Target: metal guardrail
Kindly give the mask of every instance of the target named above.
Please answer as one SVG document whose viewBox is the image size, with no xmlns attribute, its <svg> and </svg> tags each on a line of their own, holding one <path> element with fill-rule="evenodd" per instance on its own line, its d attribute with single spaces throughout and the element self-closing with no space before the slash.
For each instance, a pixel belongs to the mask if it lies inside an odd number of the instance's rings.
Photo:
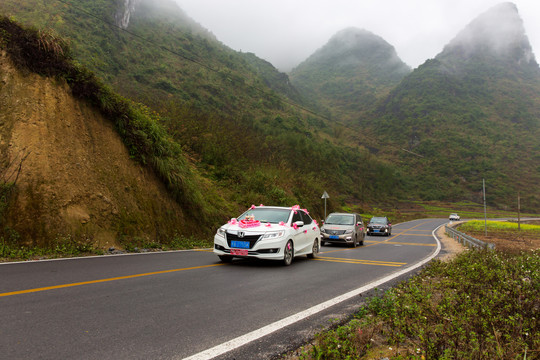
<svg viewBox="0 0 540 360">
<path fill-rule="evenodd" d="M 459 231 L 445 224 L 445 230 L 446 234 L 459 242 L 464 245 L 469 247 L 486 249 L 491 250 L 495 249 L 495 244 L 487 243 L 473 237 Z"/>
</svg>

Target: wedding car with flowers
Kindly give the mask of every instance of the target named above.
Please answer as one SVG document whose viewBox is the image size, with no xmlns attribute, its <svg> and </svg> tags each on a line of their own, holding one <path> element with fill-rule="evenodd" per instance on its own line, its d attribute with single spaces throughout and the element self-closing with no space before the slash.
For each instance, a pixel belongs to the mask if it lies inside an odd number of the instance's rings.
<svg viewBox="0 0 540 360">
<path fill-rule="evenodd" d="M 290 265 L 294 257 L 304 255 L 310 258 L 316 257 L 320 249 L 320 230 L 316 220 L 312 219 L 306 209 L 302 209 L 297 205 L 290 207 L 257 206 L 253 206 L 237 218 L 232 219 L 218 229 L 214 238 L 214 253 L 224 262 L 230 262 L 234 258 L 255 258 L 281 261 L 285 265 Z"/>
</svg>

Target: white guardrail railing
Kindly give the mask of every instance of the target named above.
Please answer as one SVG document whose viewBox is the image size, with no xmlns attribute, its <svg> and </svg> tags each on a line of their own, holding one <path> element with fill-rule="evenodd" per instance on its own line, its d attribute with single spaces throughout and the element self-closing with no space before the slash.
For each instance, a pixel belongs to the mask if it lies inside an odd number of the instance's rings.
<svg viewBox="0 0 540 360">
<path fill-rule="evenodd" d="M 446 234 L 462 244 L 471 248 L 479 248 L 491 250 L 495 249 L 495 244 L 487 243 L 468 235 L 457 230 L 448 225 L 445 225 L 445 230 Z"/>
</svg>

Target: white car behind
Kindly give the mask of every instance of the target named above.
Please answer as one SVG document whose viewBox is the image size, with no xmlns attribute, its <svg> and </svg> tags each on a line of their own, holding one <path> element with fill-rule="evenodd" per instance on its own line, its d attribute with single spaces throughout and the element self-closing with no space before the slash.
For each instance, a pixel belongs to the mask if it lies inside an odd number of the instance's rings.
<svg viewBox="0 0 540 360">
<path fill-rule="evenodd" d="M 306 209 L 300 209 L 298 205 L 291 207 L 275 207 L 274 206 L 253 206 L 237 218 L 233 218 L 229 222 L 218 229 L 214 238 L 214 253 L 224 262 L 230 262 L 234 258 L 255 258 L 282 261 L 284 265 L 290 265 L 294 257 L 304 255 L 313 258 L 320 252 L 320 230 L 316 221 L 311 218 Z"/>
<path fill-rule="evenodd" d="M 460 216 L 456 213 L 452 213 L 451 215 L 450 213 L 449 220 L 452 221 L 458 221 L 460 220 Z"/>
</svg>

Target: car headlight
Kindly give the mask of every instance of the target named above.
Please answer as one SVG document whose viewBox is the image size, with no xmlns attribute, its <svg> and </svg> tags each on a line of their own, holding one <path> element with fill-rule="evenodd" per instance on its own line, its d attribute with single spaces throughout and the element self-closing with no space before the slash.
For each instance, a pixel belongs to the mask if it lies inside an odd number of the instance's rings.
<svg viewBox="0 0 540 360">
<path fill-rule="evenodd" d="M 225 229 L 221 228 L 220 227 L 217 231 L 216 235 L 217 233 L 217 235 L 222 237 L 225 238 L 225 233 L 226 233 Z"/>
<path fill-rule="evenodd" d="M 270 232 L 266 233 L 263 235 L 263 239 L 273 239 L 281 237 L 285 234 L 285 231 L 281 230 L 283 231 Z"/>
<path fill-rule="evenodd" d="M 353 232 L 353 230 L 349 229 L 350 230 L 346 230 L 344 234 L 352 234 Z"/>
<path fill-rule="evenodd" d="M 320 232 L 322 233 L 326 233 L 326 230 L 322 227 L 321 229 L 320 227 Z"/>
</svg>

